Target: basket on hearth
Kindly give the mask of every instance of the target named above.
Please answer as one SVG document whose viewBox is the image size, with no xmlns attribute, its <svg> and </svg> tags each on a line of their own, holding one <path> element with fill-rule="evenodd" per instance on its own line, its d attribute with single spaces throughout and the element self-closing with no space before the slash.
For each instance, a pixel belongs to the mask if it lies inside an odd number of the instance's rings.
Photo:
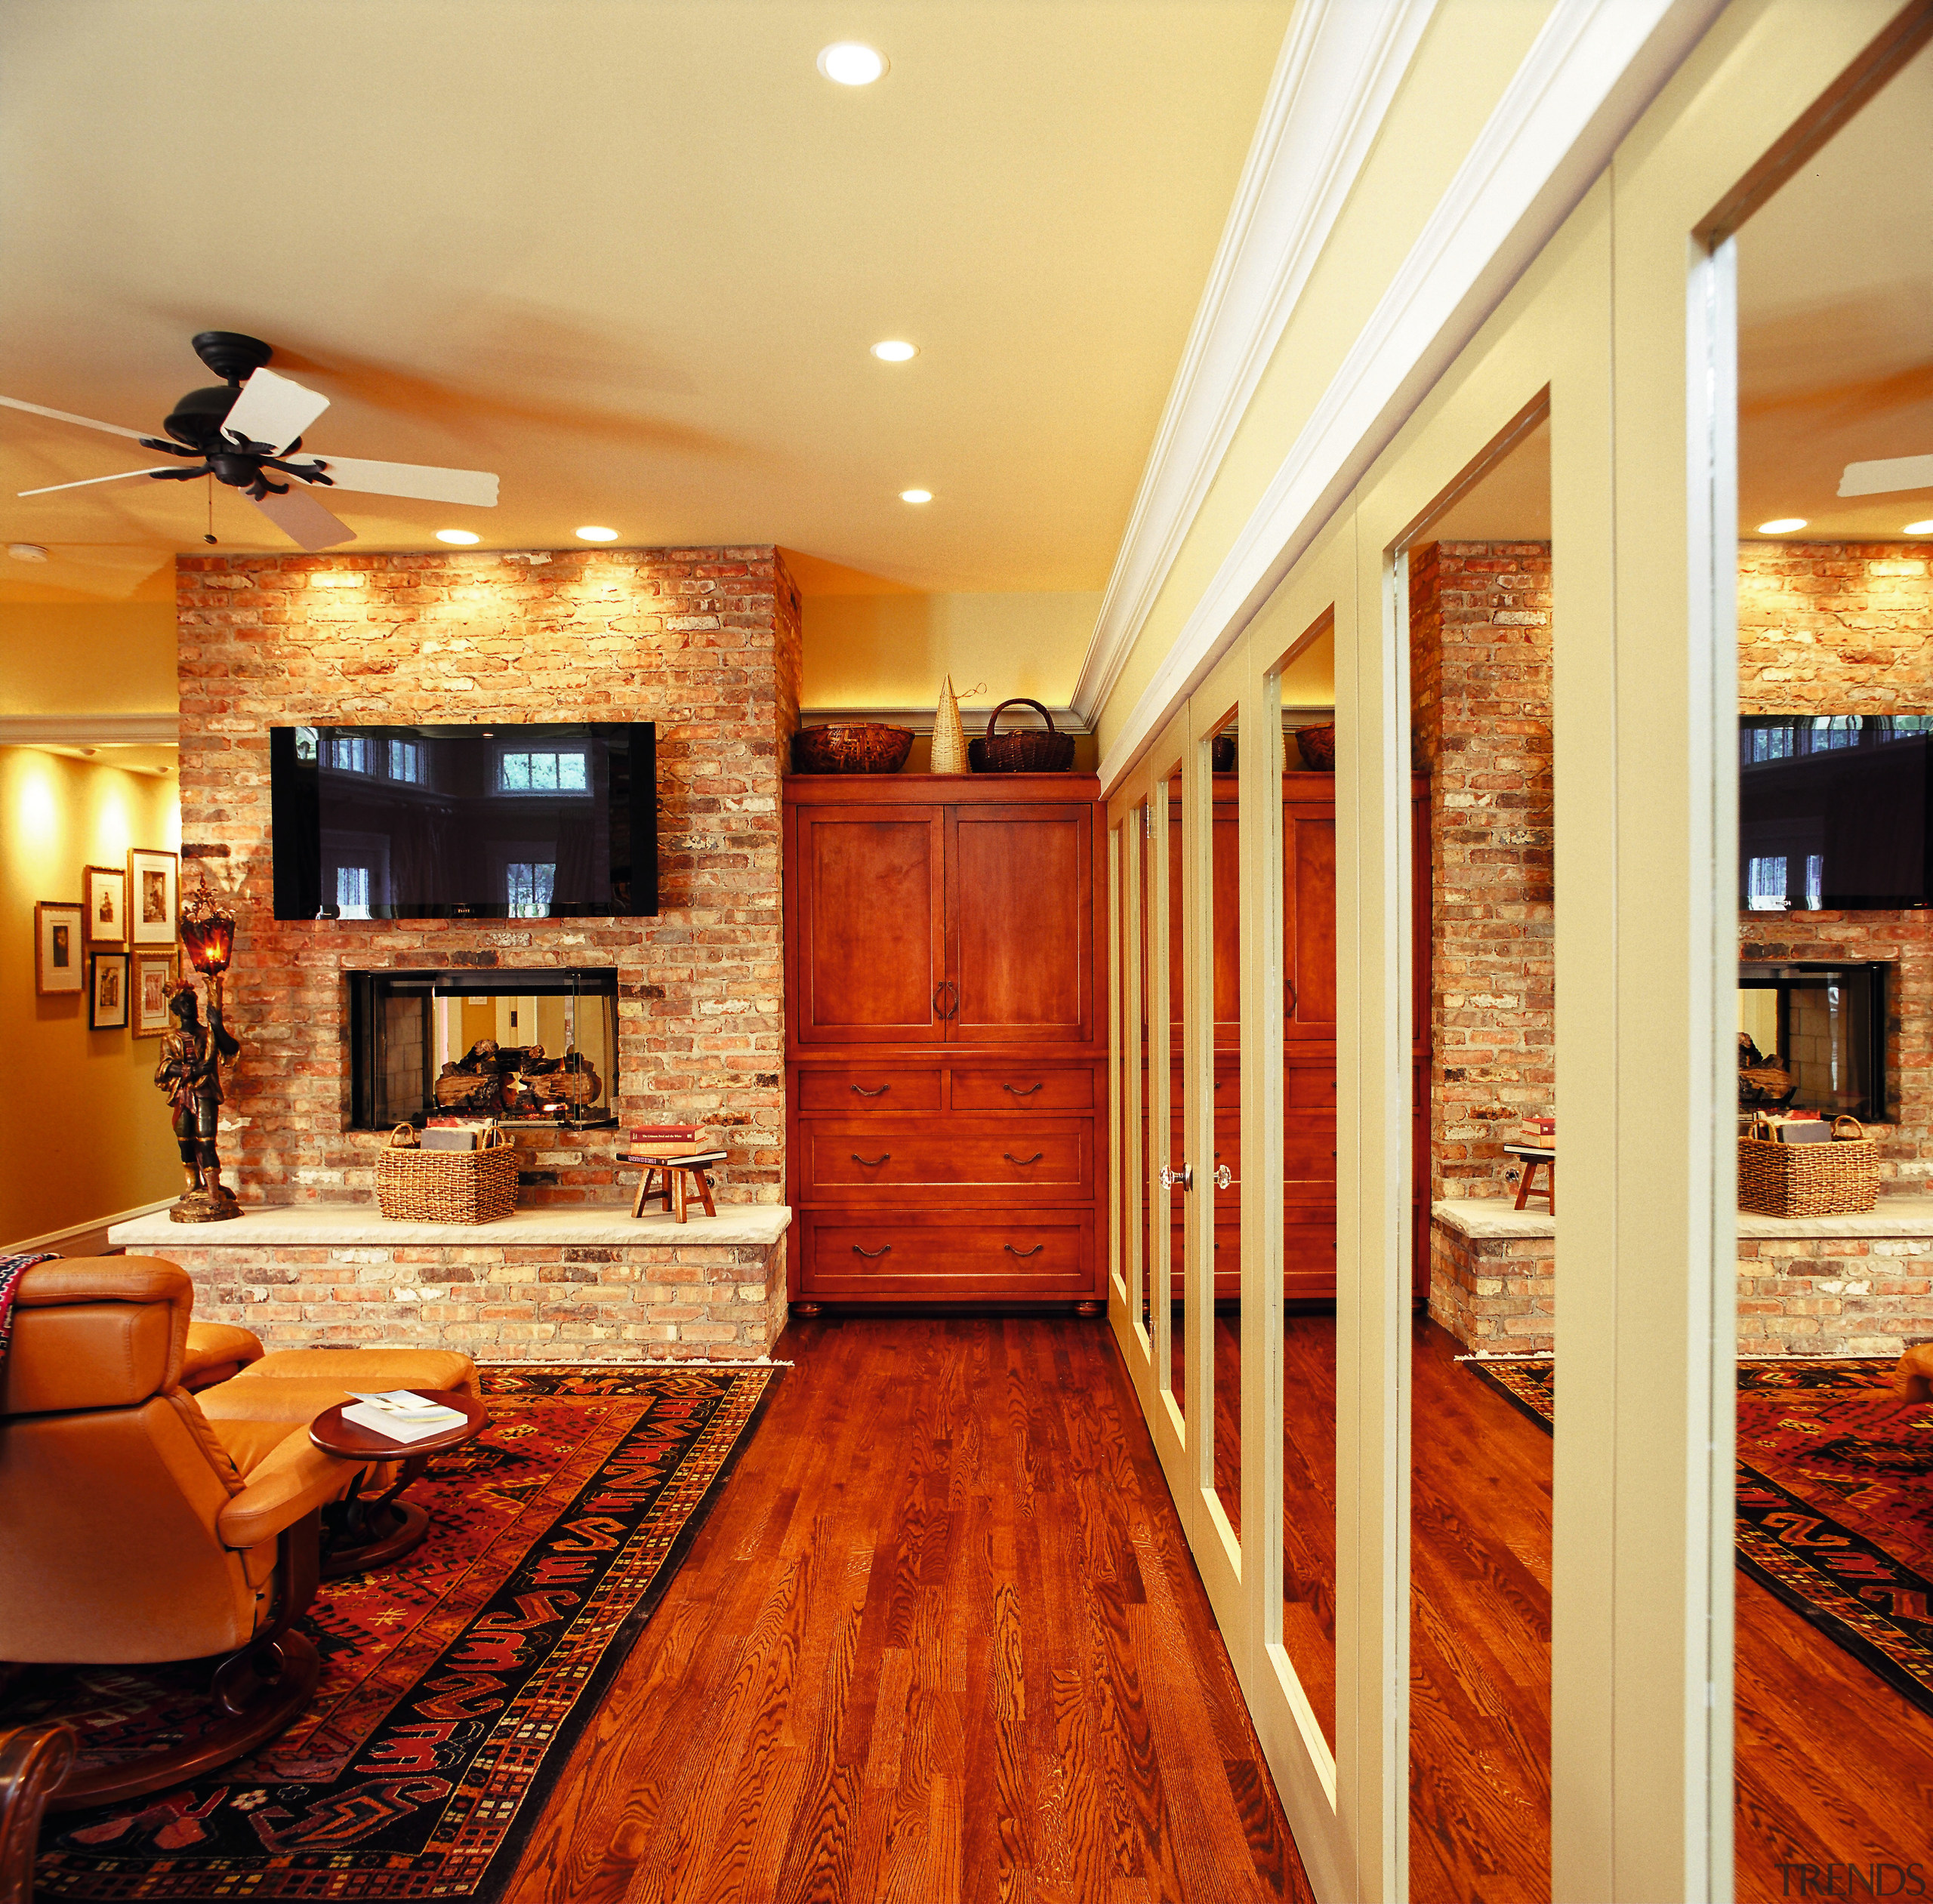
<svg viewBox="0 0 1933 1904">
<path fill-rule="evenodd" d="M 1845 1115 L 1834 1120 L 1830 1141 L 1790 1144 L 1777 1141 L 1769 1120 L 1754 1118 L 1750 1133 L 1738 1138 L 1738 1206 L 1741 1211 L 1782 1218 L 1866 1213 L 1876 1206 L 1879 1184 L 1878 1148 L 1856 1118 Z"/>
<path fill-rule="evenodd" d="M 415 1129 L 408 1123 L 399 1125 L 377 1160 L 376 1186 L 380 1214 L 387 1220 L 473 1225 L 492 1223 L 511 1215 L 516 1206 L 518 1175 L 517 1154 L 508 1133 L 495 1127 L 484 1132 L 474 1151 L 426 1151 L 419 1148 Z"/>
</svg>

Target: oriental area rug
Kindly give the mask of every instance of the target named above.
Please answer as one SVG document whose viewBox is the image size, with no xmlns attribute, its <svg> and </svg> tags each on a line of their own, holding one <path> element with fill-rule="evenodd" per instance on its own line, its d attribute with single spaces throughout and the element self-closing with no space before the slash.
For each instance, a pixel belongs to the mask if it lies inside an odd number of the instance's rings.
<svg viewBox="0 0 1933 1904">
<path fill-rule="evenodd" d="M 1903 1403 L 1891 1389 L 1891 1359 L 1741 1362 L 1737 1370 L 1737 1559 L 1740 1567 L 1921 1708 L 1933 1712 L 1933 1406 Z M 1554 1367 L 1548 1357 L 1463 1362 L 1549 1430 L 1553 1420 Z"/>
<path fill-rule="evenodd" d="M 267 1747 L 193 1784 L 97 1810 L 46 1817 L 35 1875 L 36 1897 L 122 1899 L 464 1899 L 497 1896 L 569 1755 L 714 1504 L 781 1369 L 763 1364 L 735 1366 L 495 1366 L 482 1371 L 492 1425 L 477 1440 L 440 1460 L 411 1492 L 432 1517 L 427 1542 L 394 1566 L 322 1585 L 304 1623 L 322 1659 L 318 1692 L 306 1712 Z M 55 1715 L 77 1721 L 98 1750 L 166 1738 L 201 1710 L 206 1676 L 177 1669 L 94 1668 L 29 1683 L 9 1705 L 9 1721 Z"/>
</svg>

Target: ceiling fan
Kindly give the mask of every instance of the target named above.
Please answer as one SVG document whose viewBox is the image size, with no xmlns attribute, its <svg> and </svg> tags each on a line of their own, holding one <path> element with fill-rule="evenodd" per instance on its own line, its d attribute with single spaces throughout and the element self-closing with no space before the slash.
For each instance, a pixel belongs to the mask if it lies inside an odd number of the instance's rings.
<svg viewBox="0 0 1933 1904">
<path fill-rule="evenodd" d="M 272 347 L 247 334 L 208 330 L 193 337 L 194 351 L 224 384 L 190 391 L 177 402 L 163 425 L 168 439 L 2 396 L 0 406 L 128 438 L 185 461 L 17 492 L 30 496 L 137 477 L 183 482 L 207 476 L 242 492 L 298 546 L 312 551 L 355 540 L 355 532 L 322 505 L 310 491 L 278 477 L 368 494 L 484 507 L 497 504 L 498 478 L 493 473 L 310 454 L 298 461 L 303 433 L 328 406 L 329 399 L 267 368 Z"/>
<path fill-rule="evenodd" d="M 1845 465 L 1837 494 L 1845 498 L 1933 487 L 1933 454 L 1875 460 Z"/>
</svg>

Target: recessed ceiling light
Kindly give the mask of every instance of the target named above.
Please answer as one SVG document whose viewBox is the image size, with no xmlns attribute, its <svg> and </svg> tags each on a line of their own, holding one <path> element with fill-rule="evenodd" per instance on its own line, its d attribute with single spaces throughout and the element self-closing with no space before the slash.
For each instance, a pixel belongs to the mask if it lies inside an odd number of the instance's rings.
<svg viewBox="0 0 1933 1904">
<path fill-rule="evenodd" d="M 609 542 L 617 540 L 619 531 L 608 527 L 590 525 L 578 528 L 575 532 L 578 539 L 591 542 Z"/>
<path fill-rule="evenodd" d="M 1802 529 L 1807 526 L 1807 519 L 1792 518 L 1779 518 L 1767 521 L 1758 525 L 1758 533 L 1777 535 Z"/>
<path fill-rule="evenodd" d="M 451 528 L 435 531 L 437 540 L 449 544 L 466 546 L 476 544 L 480 540 L 480 536 L 476 532 L 461 528 Z"/>
<path fill-rule="evenodd" d="M 1908 524 L 1904 526 L 1903 533 L 1911 535 L 1933 535 L 1933 518 Z"/>
<path fill-rule="evenodd" d="M 930 502 L 933 499 L 932 492 L 921 488 L 911 488 L 900 492 L 900 499 L 908 504 L 922 504 Z"/>
<path fill-rule="evenodd" d="M 908 361 L 918 354 L 918 347 L 908 341 L 888 339 L 876 344 L 871 347 L 871 354 L 882 361 L 896 363 Z"/>
<path fill-rule="evenodd" d="M 8 544 L 8 553 L 12 559 L 23 562 L 42 563 L 48 561 L 48 551 L 45 546 L 25 542 L 16 542 Z"/>
<path fill-rule="evenodd" d="M 816 66 L 824 76 L 844 86 L 856 87 L 871 84 L 882 76 L 889 66 L 886 57 L 873 48 L 859 42 L 835 42 L 824 48 L 817 56 Z"/>
</svg>

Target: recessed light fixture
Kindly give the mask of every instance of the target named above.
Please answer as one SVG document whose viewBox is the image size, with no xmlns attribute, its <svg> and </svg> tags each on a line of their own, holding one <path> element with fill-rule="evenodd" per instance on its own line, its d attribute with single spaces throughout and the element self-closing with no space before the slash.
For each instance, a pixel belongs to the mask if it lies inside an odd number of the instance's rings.
<svg viewBox="0 0 1933 1904">
<path fill-rule="evenodd" d="M 1907 524 L 1901 532 L 1910 535 L 1933 535 L 1933 518 Z"/>
<path fill-rule="evenodd" d="M 480 536 L 476 532 L 461 528 L 450 528 L 435 531 L 437 540 L 449 544 L 464 546 L 474 545 L 480 541 Z"/>
<path fill-rule="evenodd" d="M 922 504 L 930 502 L 933 498 L 932 492 L 921 488 L 911 488 L 900 492 L 900 500 L 910 504 Z"/>
<path fill-rule="evenodd" d="M 14 559 L 28 562 L 44 563 L 48 560 L 48 550 L 45 546 L 26 542 L 16 542 L 8 544 L 8 554 Z"/>
<path fill-rule="evenodd" d="M 918 347 L 910 342 L 896 340 L 886 340 L 876 344 L 871 347 L 871 353 L 875 358 L 887 362 L 899 363 L 908 361 L 918 354 Z"/>
<path fill-rule="evenodd" d="M 1767 521 L 1758 525 L 1758 533 L 1777 535 L 1802 529 L 1807 526 L 1807 519 L 1792 518 L 1779 518 Z"/>
<path fill-rule="evenodd" d="M 590 542 L 601 543 L 616 541 L 619 533 L 616 529 L 598 525 L 578 527 L 575 532 L 578 539 Z"/>
<path fill-rule="evenodd" d="M 885 55 L 864 43 L 841 42 L 827 45 L 817 55 L 817 68 L 825 77 L 847 87 L 864 86 L 878 80 L 889 68 Z"/>
</svg>

